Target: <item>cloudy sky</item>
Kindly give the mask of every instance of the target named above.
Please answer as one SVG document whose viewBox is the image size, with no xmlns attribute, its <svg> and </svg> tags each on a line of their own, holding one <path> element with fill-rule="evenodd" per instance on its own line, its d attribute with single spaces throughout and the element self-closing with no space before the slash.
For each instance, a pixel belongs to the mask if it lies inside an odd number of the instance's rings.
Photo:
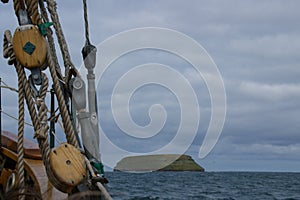
<svg viewBox="0 0 300 200">
<path fill-rule="evenodd" d="M 179 101 L 169 88 L 163 87 L 156 84 L 148 84 L 138 89 L 131 97 L 129 104 L 129 108 L 132 120 L 139 126 L 146 126 L 151 122 L 148 113 L 150 107 L 155 104 L 161 104 L 165 110 L 167 118 L 163 127 L 157 135 L 144 139 L 132 137 L 124 133 L 114 120 L 110 107 L 113 88 L 122 75 L 134 67 L 148 63 L 159 63 L 172 67 L 189 81 L 198 99 L 201 117 L 197 134 L 186 153 L 192 155 L 194 159 L 209 171 L 234 171 L 238 170 L 261 171 L 300 171 L 300 53 L 299 1 L 258 0 L 254 1 L 229 0 L 225 1 L 171 0 L 159 0 L 155 1 L 135 0 L 121 1 L 111 0 L 95 1 L 88 1 L 91 40 L 95 46 L 115 34 L 135 28 L 150 27 L 161 27 L 175 30 L 185 34 L 192 38 L 204 47 L 216 64 L 224 82 L 227 100 L 227 110 L 225 124 L 218 142 L 213 150 L 203 159 L 198 159 L 198 153 L 208 127 L 211 116 L 211 98 L 204 80 L 193 68 L 189 63 L 179 57 L 164 51 L 146 49 L 128 54 L 121 57 L 108 68 L 98 86 L 98 104 L 100 115 L 101 127 L 111 141 L 117 146 L 128 151 L 139 153 L 144 153 L 158 149 L 170 142 L 175 136 L 181 120 L 181 113 Z M 79 68 L 82 64 L 81 49 L 84 44 L 84 36 L 82 2 L 78 0 L 58 1 L 58 11 L 74 64 Z M 17 25 L 16 19 L 13 14 L 12 3 L 0 6 L 0 29 L 2 34 L 5 29 L 14 30 Z M 17 95 L 7 91 L 3 91 L 3 110 L 17 116 Z M 10 85 L 16 87 L 16 76 L 13 68 L 6 65 L 7 61 L 1 58 L 1 78 Z M 16 132 L 15 123 L 3 115 L 3 129 Z M 168 81 L 172 81 L 170 77 L 163 77 L 158 72 L 157 77 L 163 78 Z M 121 112 L 123 108 L 116 108 Z M 102 49 L 97 49 L 100 54 Z"/>
</svg>

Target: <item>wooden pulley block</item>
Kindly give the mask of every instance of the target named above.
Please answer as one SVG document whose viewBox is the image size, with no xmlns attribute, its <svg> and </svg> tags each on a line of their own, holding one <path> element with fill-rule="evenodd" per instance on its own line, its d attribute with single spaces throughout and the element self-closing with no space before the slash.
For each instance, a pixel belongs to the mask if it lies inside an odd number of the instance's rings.
<svg viewBox="0 0 300 200">
<path fill-rule="evenodd" d="M 37 26 L 30 24 L 26 25 L 23 25 L 17 28 L 14 33 L 13 40 L 13 47 L 16 57 L 23 66 L 29 69 L 40 67 L 43 65 L 46 59 L 47 48 L 47 44 L 45 38 L 41 35 Z"/>
<path fill-rule="evenodd" d="M 87 176 L 86 171 L 84 157 L 78 149 L 71 145 L 67 143 L 63 143 L 57 147 L 52 149 L 50 153 L 50 167 L 56 179 L 60 181 L 60 183 L 67 187 L 61 188 L 56 188 L 62 191 L 67 193 L 71 192 L 73 188 L 82 182 L 86 177 Z"/>
</svg>

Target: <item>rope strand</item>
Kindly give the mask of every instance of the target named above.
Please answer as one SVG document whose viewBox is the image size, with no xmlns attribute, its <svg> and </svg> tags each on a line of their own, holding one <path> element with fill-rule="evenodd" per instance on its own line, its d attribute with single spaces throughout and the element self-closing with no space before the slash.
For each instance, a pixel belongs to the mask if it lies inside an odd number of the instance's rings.
<svg viewBox="0 0 300 200">
<path fill-rule="evenodd" d="M 90 44 L 89 33 L 89 26 L 88 21 L 87 8 L 87 4 L 86 0 L 83 0 L 83 4 L 84 16 L 85 29 L 86 45 L 89 45 Z"/>
<path fill-rule="evenodd" d="M 0 112 L 1 112 L 8 117 L 17 121 L 20 120 L 18 118 L 11 115 L 3 110 L 0 110 Z M 32 127 L 34 126 L 32 124 L 25 121 L 24 120 L 24 124 Z"/>
</svg>

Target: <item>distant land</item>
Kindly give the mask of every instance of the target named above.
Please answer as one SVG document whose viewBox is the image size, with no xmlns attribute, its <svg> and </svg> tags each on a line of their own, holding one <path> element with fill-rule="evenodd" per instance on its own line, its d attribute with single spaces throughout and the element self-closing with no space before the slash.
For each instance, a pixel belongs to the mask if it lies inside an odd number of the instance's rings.
<svg viewBox="0 0 300 200">
<path fill-rule="evenodd" d="M 140 172 L 157 171 L 196 171 L 203 172 L 206 170 L 198 164 L 193 160 L 191 156 L 187 155 L 169 154 L 162 154 L 160 155 L 154 155 L 136 156 L 132 156 L 126 157 L 119 161 L 115 167 L 114 171 Z"/>
</svg>

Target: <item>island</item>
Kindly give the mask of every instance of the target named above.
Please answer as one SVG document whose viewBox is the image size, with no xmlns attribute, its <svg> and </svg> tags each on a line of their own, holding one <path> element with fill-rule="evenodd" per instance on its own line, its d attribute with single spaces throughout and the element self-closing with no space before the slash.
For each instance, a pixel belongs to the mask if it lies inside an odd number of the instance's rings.
<svg viewBox="0 0 300 200">
<path fill-rule="evenodd" d="M 206 170 L 198 164 L 193 160 L 191 156 L 187 155 L 171 154 L 160 154 L 158 155 L 150 155 L 136 156 L 132 156 L 126 157 L 119 161 L 115 167 L 114 166 L 114 171 L 137 172 L 142 172 L 163 171 L 194 171 L 203 172 Z"/>
</svg>

